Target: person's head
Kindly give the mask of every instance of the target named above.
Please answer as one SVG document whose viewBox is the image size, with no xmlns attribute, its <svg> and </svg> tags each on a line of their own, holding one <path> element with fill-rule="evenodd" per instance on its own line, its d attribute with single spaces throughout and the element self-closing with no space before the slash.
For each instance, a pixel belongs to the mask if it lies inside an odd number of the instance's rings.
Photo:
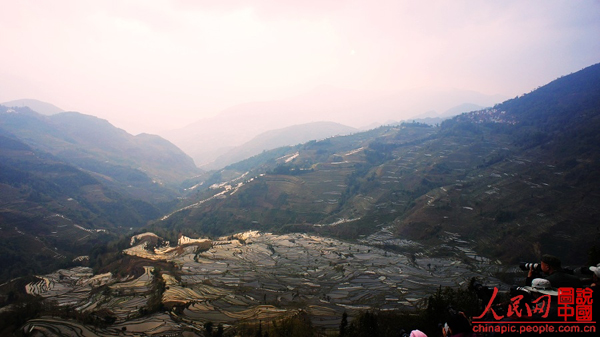
<svg viewBox="0 0 600 337">
<path fill-rule="evenodd" d="M 551 255 L 546 254 L 542 256 L 541 263 L 541 268 L 543 272 L 547 274 L 551 274 L 556 271 L 561 269 L 561 263 L 560 259 L 556 257 Z"/>
</svg>

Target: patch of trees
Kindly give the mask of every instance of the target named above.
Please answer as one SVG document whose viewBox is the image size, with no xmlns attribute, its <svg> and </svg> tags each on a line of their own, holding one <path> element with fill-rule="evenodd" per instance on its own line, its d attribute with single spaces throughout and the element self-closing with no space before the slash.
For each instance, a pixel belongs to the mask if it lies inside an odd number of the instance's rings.
<svg viewBox="0 0 600 337">
<path fill-rule="evenodd" d="M 256 206 L 258 200 L 263 200 L 267 198 L 269 189 L 267 183 L 263 181 L 250 184 L 243 192 L 245 193 L 238 193 L 237 195 L 240 207 L 251 207 Z"/>
<path fill-rule="evenodd" d="M 163 295 L 166 288 L 165 282 L 162 277 L 161 272 L 159 268 L 155 267 L 152 273 L 153 277 L 152 286 L 151 292 L 147 302 L 146 306 L 139 309 L 140 315 L 146 315 L 165 310 L 162 300 Z"/>
<path fill-rule="evenodd" d="M 354 164 L 354 169 L 351 174 L 347 176 L 346 181 L 347 186 L 345 190 L 342 195 L 340 204 L 341 204 L 352 196 L 358 193 L 364 178 L 373 166 L 361 163 Z"/>
<path fill-rule="evenodd" d="M 10 310 L 3 310 L 0 314 L 0 336 L 9 336 L 30 319 L 39 317 L 44 310 L 43 300 L 39 297 L 28 295 L 21 295 L 18 302 L 15 302 Z"/>
<path fill-rule="evenodd" d="M 423 309 L 411 310 L 381 311 L 375 310 L 360 312 L 357 316 L 350 318 L 345 311 L 341 317 L 337 336 L 344 337 L 397 337 L 416 329 L 423 331 L 429 336 L 436 336 L 442 334 L 439 324 L 447 321 L 453 313 L 449 308 L 464 312 L 467 318 L 481 314 L 481 300 L 477 297 L 477 293 L 474 289 L 464 288 L 440 288 L 425 300 L 427 306 Z M 300 337 L 325 336 L 334 336 L 334 332 L 325 332 L 318 329 L 313 326 L 307 313 L 301 310 L 296 315 L 268 322 L 248 323 L 241 323 L 233 327 L 232 331 L 226 331 L 226 335 L 233 335 L 245 337 L 263 337 L 296 336 Z M 213 333 L 206 336 L 217 336 Z"/>
<path fill-rule="evenodd" d="M 402 122 L 400 125 L 403 127 L 412 127 L 427 128 L 431 128 L 432 126 L 426 123 L 417 122 L 413 120 L 412 122 Z"/>
<path fill-rule="evenodd" d="M 12 238 L 9 240 L 4 239 L 0 240 L 0 282 L 4 282 L 13 278 L 43 273 L 47 273 L 60 268 L 66 268 L 71 267 L 75 264 L 69 260 L 54 258 L 52 253 L 42 250 L 34 252 L 23 252 L 23 246 L 30 246 L 33 241 L 20 237 Z"/>
<path fill-rule="evenodd" d="M 204 331 L 204 336 L 207 337 L 222 337 L 224 333 L 224 327 L 222 323 L 219 323 L 215 331 L 214 327 L 214 323 L 210 321 L 203 324 Z"/>
<path fill-rule="evenodd" d="M 457 136 L 461 137 L 466 136 L 479 135 L 483 133 L 483 130 L 481 126 L 467 120 L 461 120 L 456 117 L 449 120 L 445 120 L 441 125 L 441 132 L 443 136 Z"/>
<path fill-rule="evenodd" d="M 508 155 L 504 154 L 497 153 L 488 158 L 487 157 L 484 163 L 477 166 L 477 168 L 485 168 L 493 165 L 503 161 L 507 156 Z"/>
<path fill-rule="evenodd" d="M 400 146 L 398 144 L 377 142 L 372 142 L 364 152 L 367 162 L 372 165 L 378 165 L 386 161 L 393 159 L 392 152 Z"/>
<path fill-rule="evenodd" d="M 240 324 L 234 328 L 235 330 L 232 335 L 244 337 L 304 337 L 319 336 L 321 335 L 317 329 L 312 324 L 310 318 L 306 312 L 301 311 L 292 316 L 268 322 L 250 323 L 246 323 Z"/>
<path fill-rule="evenodd" d="M 509 211 L 501 210 L 497 212 L 495 218 L 497 222 L 502 223 L 509 222 L 515 220 L 517 217 L 516 213 L 512 211 Z"/>
<path fill-rule="evenodd" d="M 402 335 L 402 331 L 408 334 L 415 329 L 421 330 L 429 336 L 437 336 L 442 332 L 438 325 L 448 320 L 451 314 L 450 308 L 462 311 L 469 317 L 481 314 L 480 301 L 475 292 L 465 288 L 454 289 L 449 287 L 445 288 L 440 287 L 436 293 L 427 298 L 427 305 L 425 309 L 413 311 L 363 311 L 348 324 L 346 318 L 342 315 L 339 337 L 389 337 Z"/>
</svg>

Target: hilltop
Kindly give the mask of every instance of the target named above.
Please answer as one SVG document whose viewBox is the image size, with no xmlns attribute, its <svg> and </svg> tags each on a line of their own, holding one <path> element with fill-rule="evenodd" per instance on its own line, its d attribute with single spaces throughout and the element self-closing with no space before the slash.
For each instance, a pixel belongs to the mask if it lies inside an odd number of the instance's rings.
<svg viewBox="0 0 600 337">
<path fill-rule="evenodd" d="M 17 99 L 19 100 L 14 100 L 6 102 L 0 103 L 2 105 L 9 107 L 27 107 L 32 110 L 43 115 L 52 115 L 64 112 L 64 110 L 50 103 L 45 102 L 33 99 Z"/>
</svg>

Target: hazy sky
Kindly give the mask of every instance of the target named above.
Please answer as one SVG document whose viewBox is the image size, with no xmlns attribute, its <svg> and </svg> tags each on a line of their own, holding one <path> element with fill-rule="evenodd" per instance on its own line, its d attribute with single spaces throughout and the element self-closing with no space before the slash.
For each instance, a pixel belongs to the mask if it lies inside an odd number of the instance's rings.
<svg viewBox="0 0 600 337">
<path fill-rule="evenodd" d="M 151 132 L 185 125 L 204 117 L 214 115 L 223 109 L 244 102 L 280 99 L 301 94 L 321 85 L 361 90 L 392 91 L 425 86 L 450 87 L 513 96 L 527 92 L 556 78 L 600 61 L 600 1 L 505 0 L 499 1 L 304 0 L 300 1 L 264 0 L 251 1 L 235 0 L 98 0 L 0 1 L 0 102 L 23 98 L 33 98 L 52 103 L 62 108 L 99 116 L 132 133 Z"/>
</svg>

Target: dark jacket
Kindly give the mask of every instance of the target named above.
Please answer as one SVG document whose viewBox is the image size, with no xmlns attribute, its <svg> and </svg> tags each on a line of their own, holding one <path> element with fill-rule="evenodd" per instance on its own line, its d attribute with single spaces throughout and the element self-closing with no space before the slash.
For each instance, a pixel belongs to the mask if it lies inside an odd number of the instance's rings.
<svg viewBox="0 0 600 337">
<path fill-rule="evenodd" d="M 583 285 L 580 279 L 573 275 L 566 273 L 561 270 L 559 270 L 546 277 L 547 280 L 550 281 L 551 285 L 556 288 L 565 287 L 581 288 Z"/>
<path fill-rule="evenodd" d="M 567 273 L 562 270 L 558 270 L 549 275 L 541 276 L 548 280 L 554 288 L 567 287 L 579 288 L 583 287 L 581 280 L 577 277 L 573 275 Z M 535 276 L 533 277 L 528 277 L 526 280 L 526 285 L 531 286 L 532 281 Z"/>
</svg>

